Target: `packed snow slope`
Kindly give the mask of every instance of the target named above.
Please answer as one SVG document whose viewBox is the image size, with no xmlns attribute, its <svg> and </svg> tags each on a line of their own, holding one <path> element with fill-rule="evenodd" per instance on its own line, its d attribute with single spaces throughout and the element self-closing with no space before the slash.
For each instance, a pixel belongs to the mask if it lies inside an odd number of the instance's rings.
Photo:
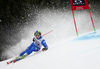
<svg viewBox="0 0 100 69">
<path fill-rule="evenodd" d="M 59 43 L 55 44 L 51 46 L 50 45 L 48 51 L 38 53 L 38 54 L 33 53 L 29 56 L 24 59 L 19 61 L 15 63 L 13 63 L 9 65 L 6 64 L 7 61 L 11 60 L 11 59 L 0 62 L 0 69 L 100 69 L 100 31 L 95 32 L 91 33 L 78 37 L 73 40 L 67 41 L 68 40 L 64 40 Z"/>
</svg>

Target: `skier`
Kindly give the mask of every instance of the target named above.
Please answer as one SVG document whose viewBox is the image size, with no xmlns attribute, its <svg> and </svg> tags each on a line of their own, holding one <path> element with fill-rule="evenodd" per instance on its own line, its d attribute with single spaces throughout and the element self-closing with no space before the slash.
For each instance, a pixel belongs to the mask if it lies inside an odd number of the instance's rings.
<svg viewBox="0 0 100 69">
<path fill-rule="evenodd" d="M 20 55 L 13 60 L 12 60 L 8 62 L 7 63 L 7 64 L 14 63 L 24 58 L 29 55 L 33 52 L 38 52 L 41 48 L 43 46 L 45 47 L 41 50 L 44 51 L 48 50 L 48 44 L 47 46 L 46 42 L 41 35 L 41 32 L 40 31 L 36 31 L 34 34 L 35 38 L 34 36 L 32 44 L 26 49 L 26 50 L 21 53 L 20 54 Z M 53 30 L 52 29 L 52 31 L 53 31 Z M 51 31 L 50 30 L 50 32 L 51 32 Z"/>
<path fill-rule="evenodd" d="M 48 50 L 48 46 L 47 46 L 46 42 L 41 35 L 41 32 L 40 31 L 36 31 L 34 34 L 35 37 L 33 38 L 33 42 L 26 50 L 21 53 L 19 57 L 22 59 L 29 55 L 33 52 L 38 52 L 41 48 L 43 46 L 45 47 L 41 50 L 43 51 Z"/>
</svg>

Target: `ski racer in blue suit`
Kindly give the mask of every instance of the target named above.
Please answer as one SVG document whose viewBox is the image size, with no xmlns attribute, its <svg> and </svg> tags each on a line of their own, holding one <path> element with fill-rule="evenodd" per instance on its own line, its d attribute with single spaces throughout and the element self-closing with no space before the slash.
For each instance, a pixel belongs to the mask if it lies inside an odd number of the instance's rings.
<svg viewBox="0 0 100 69">
<path fill-rule="evenodd" d="M 34 34 L 35 37 L 33 38 L 33 42 L 26 50 L 21 53 L 20 52 L 20 56 L 22 59 L 29 55 L 33 52 L 38 52 L 41 48 L 43 46 L 45 47 L 41 50 L 43 51 L 48 50 L 48 46 L 47 46 L 46 42 L 41 35 L 41 32 L 40 31 L 36 31 Z"/>
</svg>

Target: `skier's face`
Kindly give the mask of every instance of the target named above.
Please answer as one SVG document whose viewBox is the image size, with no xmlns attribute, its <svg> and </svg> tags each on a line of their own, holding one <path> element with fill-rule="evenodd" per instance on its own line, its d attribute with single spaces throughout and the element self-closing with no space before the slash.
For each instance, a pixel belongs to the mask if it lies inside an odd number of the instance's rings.
<svg viewBox="0 0 100 69">
<path fill-rule="evenodd" d="M 40 35 L 36 35 L 36 38 L 39 39 L 40 37 Z"/>
</svg>

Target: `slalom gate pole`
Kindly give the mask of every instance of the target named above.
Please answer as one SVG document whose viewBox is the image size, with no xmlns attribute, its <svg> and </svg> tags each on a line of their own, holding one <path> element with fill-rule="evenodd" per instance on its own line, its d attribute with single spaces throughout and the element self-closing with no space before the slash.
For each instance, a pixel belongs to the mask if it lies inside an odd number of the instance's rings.
<svg viewBox="0 0 100 69">
<path fill-rule="evenodd" d="M 76 35 L 78 36 L 78 33 L 76 23 L 74 13 L 73 9 L 72 11 L 74 22 L 75 27 L 76 31 Z"/>
<path fill-rule="evenodd" d="M 43 36 L 47 35 L 48 34 L 54 30 L 52 30 L 42 35 Z"/>
<path fill-rule="evenodd" d="M 93 20 L 92 15 L 89 7 L 88 11 L 89 10 L 90 15 L 93 27 L 94 31 L 95 33 L 96 31 Z"/>
</svg>

